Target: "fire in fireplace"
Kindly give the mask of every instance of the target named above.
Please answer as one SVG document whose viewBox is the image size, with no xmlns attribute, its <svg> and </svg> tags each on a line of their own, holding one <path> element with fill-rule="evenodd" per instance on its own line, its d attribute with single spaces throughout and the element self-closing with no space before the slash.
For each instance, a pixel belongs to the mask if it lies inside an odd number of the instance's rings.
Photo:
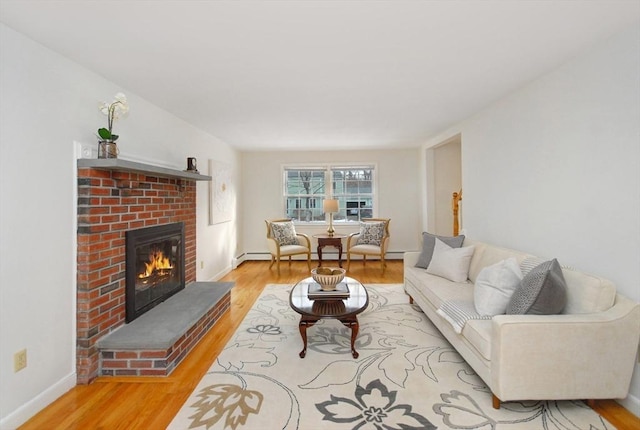
<svg viewBox="0 0 640 430">
<path fill-rule="evenodd" d="M 185 251 L 183 222 L 126 231 L 126 322 L 130 322 L 173 295 L 185 287 L 185 266 L 184 261 Z"/>
</svg>

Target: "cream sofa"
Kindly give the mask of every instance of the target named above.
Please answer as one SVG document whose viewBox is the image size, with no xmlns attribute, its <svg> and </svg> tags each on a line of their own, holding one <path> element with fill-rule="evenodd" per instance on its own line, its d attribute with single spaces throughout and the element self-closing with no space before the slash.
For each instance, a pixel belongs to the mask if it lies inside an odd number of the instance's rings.
<svg viewBox="0 0 640 430">
<path fill-rule="evenodd" d="M 425 269 L 415 267 L 420 252 L 408 252 L 404 254 L 404 271 L 405 291 L 429 318 L 492 391 L 494 408 L 500 408 L 500 401 L 581 399 L 590 402 L 596 399 L 619 399 L 627 396 L 636 359 L 640 334 L 640 305 L 616 293 L 615 286 L 608 280 L 582 272 L 562 267 L 562 272 L 567 284 L 567 305 L 561 315 L 497 315 L 489 319 L 469 319 L 458 334 L 451 323 L 437 312 L 445 300 L 473 300 L 474 282 L 482 268 L 513 256 L 520 262 L 532 255 L 465 239 L 463 246 L 475 245 L 475 251 L 471 259 L 467 283 L 455 283 L 444 278 L 429 274 Z"/>
</svg>

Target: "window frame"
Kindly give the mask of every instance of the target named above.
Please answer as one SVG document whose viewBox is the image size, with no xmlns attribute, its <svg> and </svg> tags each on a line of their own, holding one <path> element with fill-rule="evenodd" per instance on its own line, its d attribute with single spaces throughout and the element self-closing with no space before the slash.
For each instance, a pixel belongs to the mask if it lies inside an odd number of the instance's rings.
<svg viewBox="0 0 640 430">
<path fill-rule="evenodd" d="M 371 214 L 365 217 L 358 215 L 358 219 L 348 219 L 347 212 L 346 203 L 341 200 L 340 209 L 340 214 L 344 213 L 344 218 L 334 216 L 333 223 L 344 225 L 355 225 L 362 219 L 377 216 L 379 202 L 378 195 L 378 168 L 377 163 L 371 162 L 339 162 L 335 163 L 288 163 L 281 166 L 281 208 L 283 217 L 292 219 L 296 225 L 325 225 L 329 223 L 329 214 L 324 214 L 324 218 L 320 220 L 303 221 L 290 216 L 288 212 L 287 202 L 294 194 L 287 194 L 288 177 L 286 172 L 294 170 L 301 171 L 307 170 L 324 171 L 324 194 L 310 194 L 307 196 L 314 196 L 321 201 L 314 207 L 322 209 L 322 200 L 334 198 L 335 195 L 339 198 L 347 194 L 354 195 L 354 193 L 334 193 L 335 182 L 333 176 L 335 170 L 356 170 L 369 168 L 372 172 L 371 177 L 371 193 L 362 193 L 363 196 L 370 197 L 372 203 L 370 208 Z M 361 195 L 358 191 L 355 195 L 359 196 Z"/>
</svg>

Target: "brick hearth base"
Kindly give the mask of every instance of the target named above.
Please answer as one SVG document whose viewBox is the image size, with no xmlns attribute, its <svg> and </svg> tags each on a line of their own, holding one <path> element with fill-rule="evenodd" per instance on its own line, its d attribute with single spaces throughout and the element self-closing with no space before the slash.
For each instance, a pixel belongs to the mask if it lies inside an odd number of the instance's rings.
<svg viewBox="0 0 640 430">
<path fill-rule="evenodd" d="M 100 352 L 100 369 L 99 374 L 103 376 L 168 376 L 197 344 L 200 340 L 217 321 L 230 308 L 230 290 L 233 283 L 197 283 L 177 294 L 166 302 L 169 307 L 173 306 L 173 310 L 167 311 L 163 304 L 149 311 L 146 320 L 143 315 L 140 321 L 136 320 L 133 324 L 143 322 L 131 331 L 128 326 L 98 342 L 98 348 Z M 184 328 L 184 333 L 176 341 L 174 336 L 168 335 L 171 339 L 156 338 L 152 342 L 148 342 L 144 339 L 153 337 L 155 323 L 153 321 L 154 316 L 170 326 L 176 324 L 171 320 L 183 321 L 185 316 L 191 316 L 194 312 L 201 315 L 195 323 Z M 220 296 L 214 297 L 215 302 L 208 310 L 204 309 L 200 312 L 192 307 L 188 301 L 202 301 L 202 298 L 197 296 L 184 300 L 185 292 L 191 288 L 195 290 L 204 286 L 211 290 L 222 290 Z M 170 331 L 162 327 L 157 331 L 164 334 Z M 139 347 L 134 347 L 130 345 L 144 345 Z M 148 322 L 148 327 L 143 326 Z"/>
</svg>

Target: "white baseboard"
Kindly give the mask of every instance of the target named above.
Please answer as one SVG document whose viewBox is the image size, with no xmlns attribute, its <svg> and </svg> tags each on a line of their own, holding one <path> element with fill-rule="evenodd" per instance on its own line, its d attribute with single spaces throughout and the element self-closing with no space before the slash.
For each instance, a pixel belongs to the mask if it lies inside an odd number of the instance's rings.
<svg viewBox="0 0 640 430">
<path fill-rule="evenodd" d="M 624 399 L 618 400 L 618 403 L 621 405 L 631 413 L 640 418 L 640 399 L 630 394 Z"/>
<path fill-rule="evenodd" d="M 232 270 L 237 268 L 241 263 L 245 261 L 246 254 L 242 254 L 232 259 L 232 264 L 231 262 L 232 268 Z"/>
<path fill-rule="evenodd" d="M 47 406 L 71 389 L 76 386 L 77 376 L 75 371 L 57 382 L 35 397 L 5 417 L 0 422 L 0 430 L 14 430 L 23 424 Z"/>
<path fill-rule="evenodd" d="M 216 282 L 217 281 L 221 279 L 221 278 L 230 273 L 233 269 L 233 267 L 232 266 L 228 266 L 214 276 Z"/>
<path fill-rule="evenodd" d="M 206 282 L 216 282 L 220 280 L 223 277 L 231 272 L 235 267 L 229 266 L 226 267 L 215 274 L 208 279 L 206 279 Z"/>
</svg>

